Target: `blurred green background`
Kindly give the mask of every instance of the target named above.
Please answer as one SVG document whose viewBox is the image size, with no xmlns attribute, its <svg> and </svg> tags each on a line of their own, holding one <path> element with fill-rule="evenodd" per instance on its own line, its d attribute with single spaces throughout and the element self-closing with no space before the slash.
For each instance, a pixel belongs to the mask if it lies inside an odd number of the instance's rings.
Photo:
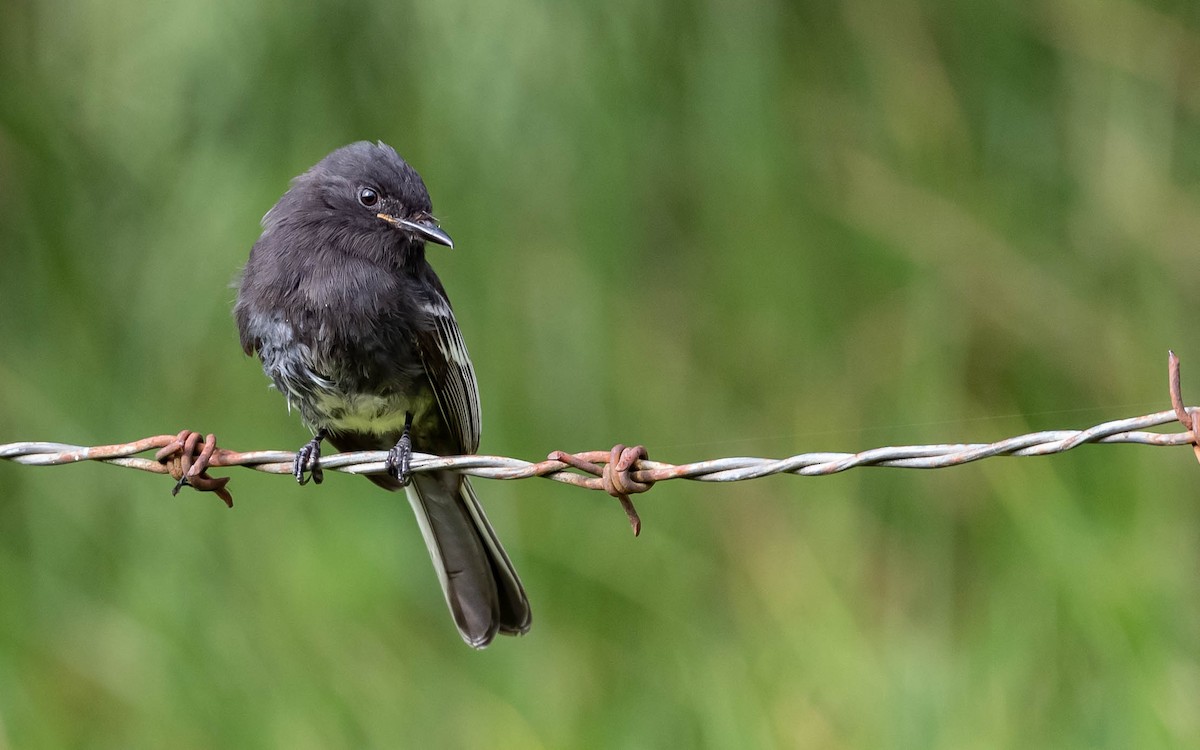
<svg viewBox="0 0 1200 750">
<path fill-rule="evenodd" d="M 1200 394 L 1196 243 L 1200 232 L 1200 6 L 1194 3 L 1058 0 L 994 3 L 919 0 L 830 2 L 356 3 L 11 0 L 0 5 L 0 439 L 112 443 L 194 427 L 237 449 L 296 449 L 308 435 L 236 342 L 230 285 L 286 181 L 347 141 L 382 138 L 418 167 L 457 249 L 431 254 L 454 302 L 483 387 L 484 452 L 538 459 L 550 451 L 643 442 L 662 461 L 863 449 L 890 444 L 995 440 L 1029 430 L 1077 427 L 1166 408 L 1166 348 L 1181 352 L 1187 393 Z M 1188 450 L 1111 445 L 1044 459 L 1003 459 L 929 473 L 874 469 L 817 479 L 779 477 L 737 485 L 664 484 L 640 500 L 645 533 L 635 541 L 612 499 L 544 481 L 476 484 L 534 602 L 533 632 L 476 654 L 456 636 L 407 503 L 356 478 L 333 475 L 320 487 L 234 470 L 235 510 L 191 491 L 172 499 L 169 479 L 97 465 L 47 469 L 0 464 L 0 747 L 515 747 L 1126 748 L 1200 745 L 1200 472 Z"/>
</svg>

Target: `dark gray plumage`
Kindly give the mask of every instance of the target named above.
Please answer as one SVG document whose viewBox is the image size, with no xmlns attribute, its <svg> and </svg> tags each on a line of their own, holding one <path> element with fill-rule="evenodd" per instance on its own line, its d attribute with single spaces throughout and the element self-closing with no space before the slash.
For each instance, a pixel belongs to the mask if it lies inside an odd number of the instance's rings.
<svg viewBox="0 0 1200 750">
<path fill-rule="evenodd" d="M 389 490 L 405 488 L 427 544 L 455 622 L 465 642 L 479 649 L 489 644 L 496 633 L 524 634 L 532 621 L 525 591 L 465 477 L 451 472 L 407 474 L 410 449 L 441 455 L 475 453 L 480 439 L 479 403 L 474 372 L 444 289 L 425 257 L 425 242 L 451 244 L 434 219 L 426 187 L 417 172 L 385 144 L 360 142 L 338 149 L 293 181 L 290 188 L 263 219 L 264 231 L 252 249 L 240 282 L 235 314 L 244 350 L 261 358 L 263 369 L 316 435 L 298 456 L 296 474 L 301 483 L 308 468 L 319 483 L 322 473 L 312 465 L 324 437 L 341 451 L 389 449 L 389 474 L 368 477 Z"/>
</svg>

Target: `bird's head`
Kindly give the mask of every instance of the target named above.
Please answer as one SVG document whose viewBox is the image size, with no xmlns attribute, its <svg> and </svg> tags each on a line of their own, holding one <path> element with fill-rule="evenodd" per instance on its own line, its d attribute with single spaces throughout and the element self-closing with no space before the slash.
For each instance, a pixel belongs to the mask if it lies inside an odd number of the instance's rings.
<svg viewBox="0 0 1200 750">
<path fill-rule="evenodd" d="M 419 174 L 387 144 L 362 141 L 335 150 L 294 181 L 288 192 L 263 220 L 269 232 L 273 223 L 304 217 L 305 222 L 330 232 L 339 232 L 340 236 L 325 238 L 331 242 L 351 238 L 372 247 L 422 247 L 427 241 L 453 248 L 452 240 L 439 226 L 433 215 L 428 192 Z"/>
</svg>

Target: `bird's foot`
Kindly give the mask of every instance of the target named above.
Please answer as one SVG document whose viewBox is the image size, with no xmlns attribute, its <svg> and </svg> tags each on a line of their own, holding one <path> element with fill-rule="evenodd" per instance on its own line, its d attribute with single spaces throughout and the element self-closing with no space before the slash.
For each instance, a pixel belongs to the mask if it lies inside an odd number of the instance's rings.
<svg viewBox="0 0 1200 750">
<path fill-rule="evenodd" d="M 403 486 L 407 486 L 411 479 L 411 471 L 412 445 L 410 435 L 412 416 L 409 412 L 406 416 L 406 422 L 402 435 L 393 448 L 389 451 L 385 462 L 387 473 L 395 479 Z"/>
<path fill-rule="evenodd" d="M 321 484 L 323 480 L 323 470 L 319 464 L 321 443 L 326 436 L 325 431 L 319 430 L 315 436 L 296 453 L 293 466 L 293 474 L 299 484 L 306 485 L 310 477 L 305 474 L 309 473 L 314 484 Z"/>
</svg>

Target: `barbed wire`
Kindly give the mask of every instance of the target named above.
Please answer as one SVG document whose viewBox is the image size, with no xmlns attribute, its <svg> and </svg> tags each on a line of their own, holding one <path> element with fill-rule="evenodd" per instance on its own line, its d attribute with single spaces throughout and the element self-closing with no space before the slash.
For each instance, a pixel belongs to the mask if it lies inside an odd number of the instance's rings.
<svg viewBox="0 0 1200 750">
<path fill-rule="evenodd" d="M 644 492 L 657 482 L 680 478 L 711 483 L 744 481 L 773 475 L 824 476 L 862 467 L 932 469 L 956 466 L 998 456 L 1032 457 L 1061 453 L 1086 444 L 1140 444 L 1158 446 L 1192 445 L 1198 461 L 1200 457 L 1193 421 L 1195 409 L 1184 406 L 1180 389 L 1179 359 L 1169 351 L 1169 379 L 1172 409 L 1141 416 L 1104 422 L 1085 429 L 1038 431 L 990 443 L 929 444 L 880 447 L 856 453 L 810 452 L 779 459 L 755 457 L 725 457 L 678 465 L 649 460 L 644 447 L 614 446 L 611 450 L 570 453 L 555 451 L 540 462 L 490 455 L 437 456 L 413 453 L 411 473 L 448 470 L 486 479 L 511 480 L 539 477 L 605 492 L 621 500 L 636 534 L 641 526 L 628 495 Z M 296 452 L 274 450 L 239 452 L 217 448 L 214 436 L 185 430 L 175 435 L 160 435 L 125 443 L 92 447 L 53 442 L 19 442 L 0 445 L 0 459 L 31 466 L 54 466 L 93 461 L 160 474 L 170 474 L 176 480 L 175 491 L 185 485 L 218 494 L 230 507 L 233 501 L 225 487 L 229 477 L 208 477 L 208 469 L 239 466 L 266 473 L 293 475 Z M 360 451 L 324 456 L 317 461 L 320 468 L 349 474 L 377 474 L 386 472 L 388 451 Z M 1187 431 L 1168 433 L 1146 431 L 1175 421 Z M 157 449 L 154 459 L 136 455 Z"/>
</svg>

